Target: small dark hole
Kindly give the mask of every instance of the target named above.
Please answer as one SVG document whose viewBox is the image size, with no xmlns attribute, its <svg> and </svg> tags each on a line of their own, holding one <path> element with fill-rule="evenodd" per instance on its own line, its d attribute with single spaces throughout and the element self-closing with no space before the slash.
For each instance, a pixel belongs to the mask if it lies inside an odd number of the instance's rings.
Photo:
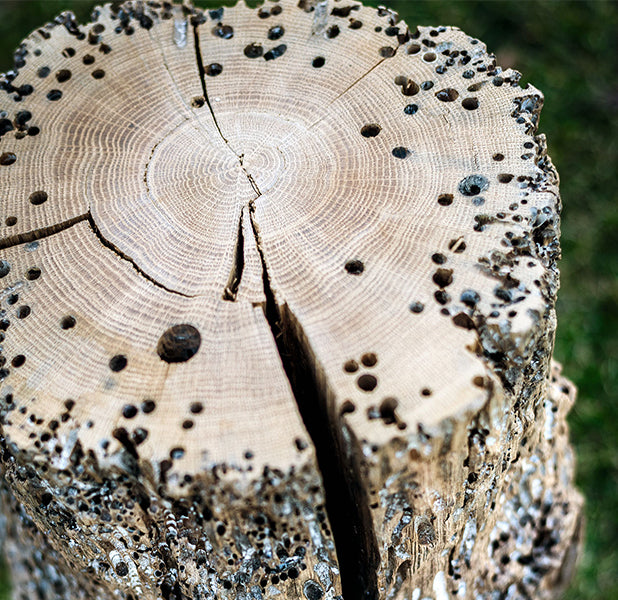
<svg viewBox="0 0 618 600">
<path fill-rule="evenodd" d="M 378 361 L 377 355 L 375 353 L 369 352 L 371 353 L 365 353 L 361 358 L 361 363 L 366 367 L 372 367 L 376 365 Z"/>
<path fill-rule="evenodd" d="M 410 153 L 408 149 L 404 147 L 395 147 L 392 151 L 392 155 L 397 158 L 400 159 L 404 159 L 408 157 Z"/>
<path fill-rule="evenodd" d="M 29 306 L 27 305 L 22 305 L 17 309 L 16 314 L 17 318 L 22 319 L 26 318 L 27 317 L 31 314 L 31 310 Z"/>
<path fill-rule="evenodd" d="M 423 388 L 421 391 L 421 395 L 425 397 L 428 397 L 432 395 L 432 393 L 431 389 L 427 388 Z"/>
<path fill-rule="evenodd" d="M 4 166 L 8 166 L 14 163 L 15 163 L 17 157 L 16 157 L 15 153 L 11 152 L 4 152 L 0 157 L 0 165 Z"/>
<path fill-rule="evenodd" d="M 361 130 L 361 134 L 366 138 L 375 137 L 380 133 L 381 127 L 377 124 L 369 124 L 364 126 L 363 126 Z"/>
<path fill-rule="evenodd" d="M 105 71 L 102 69 L 97 69 L 92 72 L 92 77 L 95 79 L 102 79 L 105 75 Z"/>
<path fill-rule="evenodd" d="M 267 36 L 269 40 L 275 40 L 279 39 L 284 35 L 285 31 L 283 27 L 284 26 L 277 25 L 279 26 L 274 26 L 269 29 Z"/>
<path fill-rule="evenodd" d="M 345 400 L 342 405 L 340 409 L 340 414 L 341 416 L 355 412 L 356 408 L 353 402 L 349 400 Z"/>
<path fill-rule="evenodd" d="M 188 430 L 194 427 L 194 421 L 189 419 L 183 421 L 182 426 L 183 429 Z"/>
<path fill-rule="evenodd" d="M 494 161 L 500 161 L 504 160 L 504 155 L 500 153 L 495 153 L 492 158 L 493 158 Z"/>
<path fill-rule="evenodd" d="M 123 370 L 127 365 L 128 361 L 126 355 L 116 355 L 110 359 L 109 364 L 109 368 L 114 372 L 119 372 Z"/>
<path fill-rule="evenodd" d="M 481 175 L 470 175 L 462 180 L 459 184 L 458 188 L 460 193 L 465 196 L 474 196 L 487 189 L 489 185 L 487 178 Z"/>
<path fill-rule="evenodd" d="M 73 328 L 76 324 L 76 319 L 72 316 L 68 315 L 64 317 L 63 317 L 60 323 L 61 328 L 65 330 Z"/>
<path fill-rule="evenodd" d="M 89 54 L 87 54 L 83 57 L 82 62 L 86 65 L 90 65 L 94 63 L 95 61 L 95 57 Z"/>
<path fill-rule="evenodd" d="M 431 258 L 432 258 L 433 263 L 441 265 L 445 263 L 447 259 L 445 255 L 440 253 L 434 253 Z"/>
<path fill-rule="evenodd" d="M 53 101 L 57 101 L 61 99 L 62 95 L 62 91 L 55 89 L 48 91 L 47 96 L 46 96 L 48 100 Z"/>
<path fill-rule="evenodd" d="M 514 177 L 514 175 L 510 174 L 502 173 L 497 176 L 499 182 L 502 183 L 509 183 Z"/>
<path fill-rule="evenodd" d="M 25 356 L 20 354 L 21 355 L 18 355 L 13 358 L 11 363 L 13 367 L 18 368 L 24 365 L 26 361 L 26 357 Z"/>
<path fill-rule="evenodd" d="M 70 70 L 66 69 L 62 69 L 56 73 L 56 78 L 59 83 L 62 83 L 67 81 L 71 78 L 72 74 Z"/>
<path fill-rule="evenodd" d="M 41 270 L 37 267 L 33 267 L 26 272 L 26 279 L 30 280 L 31 281 L 35 280 L 39 278 L 41 274 Z"/>
<path fill-rule="evenodd" d="M 438 197 L 437 201 L 439 205 L 444 206 L 448 206 L 452 204 L 454 198 L 452 194 L 442 194 Z"/>
<path fill-rule="evenodd" d="M 462 102 L 462 105 L 464 109 L 469 110 L 476 110 L 479 106 L 479 102 L 477 98 L 473 97 L 469 98 L 465 98 Z"/>
<path fill-rule="evenodd" d="M 263 54 L 263 48 L 261 45 L 254 43 L 248 45 L 244 48 L 244 52 L 245 56 L 252 59 L 261 57 Z"/>
<path fill-rule="evenodd" d="M 449 286 L 453 281 L 453 270 L 444 268 L 438 268 L 434 274 L 432 278 L 435 284 L 442 288 Z"/>
<path fill-rule="evenodd" d="M 413 115 L 417 112 L 419 108 L 417 104 L 408 104 L 404 109 L 404 113 L 408 115 Z"/>
<path fill-rule="evenodd" d="M 326 30 L 326 34 L 328 38 L 332 39 L 338 36 L 340 32 L 340 28 L 336 25 L 332 25 Z"/>
<path fill-rule="evenodd" d="M 203 408 L 203 403 L 199 402 L 193 402 L 190 406 L 190 412 L 193 414 L 199 414 L 203 412 L 204 406 Z"/>
<path fill-rule="evenodd" d="M 32 193 L 29 198 L 30 203 L 37 206 L 42 204 L 46 202 L 48 198 L 48 194 L 44 191 L 40 190 Z"/>
<path fill-rule="evenodd" d="M 415 301 L 410 304 L 409 308 L 412 313 L 416 313 L 417 314 L 421 313 L 424 309 L 424 304 L 420 302 L 416 301 Z"/>
<path fill-rule="evenodd" d="M 6 226 L 12 226 L 16 225 L 17 221 L 17 218 L 14 216 L 9 216 L 11 217 L 7 217 L 5 221 Z"/>
<path fill-rule="evenodd" d="M 455 89 L 451 88 L 446 88 L 435 93 L 437 99 L 444 102 L 450 102 L 454 101 L 459 97 L 459 93 Z"/>
<path fill-rule="evenodd" d="M 432 52 L 428 52 L 423 55 L 423 60 L 426 62 L 432 62 L 436 60 L 436 54 Z"/>
<path fill-rule="evenodd" d="M 376 377 L 372 375 L 368 374 L 363 374 L 358 377 L 357 382 L 358 387 L 362 390 L 368 392 L 373 391 L 376 387 L 378 382 Z"/>
<path fill-rule="evenodd" d="M 357 371 L 358 371 L 359 366 L 357 362 L 356 361 L 352 359 L 353 360 L 348 360 L 344 365 L 344 371 L 348 373 L 353 373 Z"/>
<path fill-rule="evenodd" d="M 320 68 L 324 66 L 325 62 L 325 58 L 321 56 L 317 57 L 315 57 L 312 62 L 312 66 L 315 68 Z"/>
<path fill-rule="evenodd" d="M 222 72 L 223 68 L 221 64 L 217 63 L 211 63 L 206 67 L 205 71 L 208 76 L 213 77 L 217 76 L 218 75 Z"/>
<path fill-rule="evenodd" d="M 379 53 L 383 58 L 389 58 L 395 55 L 396 50 L 393 48 L 389 46 L 385 46 L 385 47 L 380 48 Z"/>
<path fill-rule="evenodd" d="M 138 411 L 137 407 L 131 404 L 128 404 L 123 407 L 122 412 L 123 417 L 128 419 L 132 419 L 133 418 L 137 415 Z"/>
<path fill-rule="evenodd" d="M 359 260 L 350 260 L 345 264 L 345 268 L 348 273 L 354 275 L 359 275 L 363 273 L 365 268 L 363 262 Z"/>
<path fill-rule="evenodd" d="M 149 414 L 153 412 L 156 408 L 156 404 L 153 400 L 147 399 L 148 400 L 144 400 L 141 404 L 141 411 L 145 414 Z"/>
</svg>

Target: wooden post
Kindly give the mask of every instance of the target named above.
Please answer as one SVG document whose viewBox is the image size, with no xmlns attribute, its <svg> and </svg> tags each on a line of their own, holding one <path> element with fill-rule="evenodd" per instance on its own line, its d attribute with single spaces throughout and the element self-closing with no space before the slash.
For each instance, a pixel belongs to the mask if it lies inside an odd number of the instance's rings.
<svg viewBox="0 0 618 600">
<path fill-rule="evenodd" d="M 78 25 L 69 12 L 31 34 L 16 52 L 16 68 L 2 79 L 0 132 L 2 392 L 2 512 L 15 599 L 410 600 L 555 598 L 572 572 L 580 532 L 581 498 L 573 487 L 573 460 L 564 419 L 575 391 L 551 363 L 555 327 L 559 218 L 558 178 L 536 126 L 543 98 L 538 89 L 518 86 L 519 73 L 498 68 L 483 44 L 453 27 L 408 27 L 391 10 L 365 7 L 353 1 L 279 0 L 252 10 L 243 5 L 207 11 L 167 2 L 131 2 L 96 8 L 90 25 Z"/>
</svg>

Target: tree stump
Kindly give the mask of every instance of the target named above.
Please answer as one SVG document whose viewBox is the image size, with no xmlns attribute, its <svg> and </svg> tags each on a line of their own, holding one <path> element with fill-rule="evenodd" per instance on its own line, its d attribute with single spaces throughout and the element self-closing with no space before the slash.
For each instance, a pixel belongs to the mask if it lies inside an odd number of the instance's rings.
<svg viewBox="0 0 618 600">
<path fill-rule="evenodd" d="M 520 88 L 518 72 L 500 69 L 482 43 L 451 27 L 409 29 L 394 12 L 349 1 L 280 0 L 252 9 L 243 5 L 207 11 L 165 2 L 115 3 L 95 10 L 91 24 L 79 26 L 70 12 L 32 33 L 17 50 L 15 70 L 3 76 L 0 129 L 2 329 L 2 519 L 15 599 L 281 599 L 294 600 L 544 599 L 557 596 L 568 580 L 577 554 L 582 499 L 573 488 L 573 460 L 564 419 L 575 391 L 551 364 L 555 326 L 559 217 L 558 179 L 536 127 L 543 96 L 533 87 Z"/>
</svg>

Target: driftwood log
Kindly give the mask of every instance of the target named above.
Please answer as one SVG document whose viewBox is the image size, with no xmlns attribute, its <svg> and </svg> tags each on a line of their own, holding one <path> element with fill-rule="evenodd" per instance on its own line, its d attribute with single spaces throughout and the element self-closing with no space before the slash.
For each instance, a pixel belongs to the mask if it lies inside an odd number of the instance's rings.
<svg viewBox="0 0 618 600">
<path fill-rule="evenodd" d="M 165 2 L 116 3 L 95 9 L 91 24 L 80 26 L 69 12 L 31 34 L 16 51 L 16 66 L 1 79 L 0 157 L 2 522 L 15 599 L 275 599 L 297 600 L 546 599 L 561 593 L 573 569 L 581 526 L 581 498 L 573 487 L 573 462 L 565 421 L 574 390 L 551 363 L 555 327 L 559 218 L 558 178 L 536 126 L 543 97 L 537 89 L 518 86 L 519 73 L 498 68 L 483 44 L 452 27 L 409 29 L 394 12 L 346 1 L 280 0 L 252 9 L 243 5 L 207 11 Z"/>
</svg>

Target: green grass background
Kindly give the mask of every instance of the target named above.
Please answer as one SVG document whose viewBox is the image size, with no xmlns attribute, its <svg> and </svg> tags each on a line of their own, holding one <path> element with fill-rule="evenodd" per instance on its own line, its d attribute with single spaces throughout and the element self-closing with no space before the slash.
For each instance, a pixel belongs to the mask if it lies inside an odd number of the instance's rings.
<svg viewBox="0 0 618 600">
<path fill-rule="evenodd" d="M 383 0 L 398 11 L 411 27 L 418 25 L 455 25 L 485 42 L 498 57 L 498 64 L 523 72 L 523 83 L 530 82 L 546 94 L 540 129 L 548 138 L 550 154 L 561 175 L 561 190 L 564 206 L 562 228 L 562 284 L 558 304 L 559 324 L 555 355 L 579 389 L 579 397 L 570 419 L 572 438 L 578 457 L 578 483 L 586 497 L 587 535 L 581 565 L 566 600 L 618 600 L 618 446 L 617 441 L 618 333 L 618 3 L 610 1 L 537 1 L 507 0 L 501 1 Z M 12 67 L 12 51 L 30 31 L 69 8 L 84 22 L 95 4 L 92 0 L 0 0 L 0 72 Z M 5 569 L 0 574 L 0 600 L 8 599 L 11 591 Z M 199 6 L 212 6 L 217 3 L 196 1 Z"/>
</svg>

